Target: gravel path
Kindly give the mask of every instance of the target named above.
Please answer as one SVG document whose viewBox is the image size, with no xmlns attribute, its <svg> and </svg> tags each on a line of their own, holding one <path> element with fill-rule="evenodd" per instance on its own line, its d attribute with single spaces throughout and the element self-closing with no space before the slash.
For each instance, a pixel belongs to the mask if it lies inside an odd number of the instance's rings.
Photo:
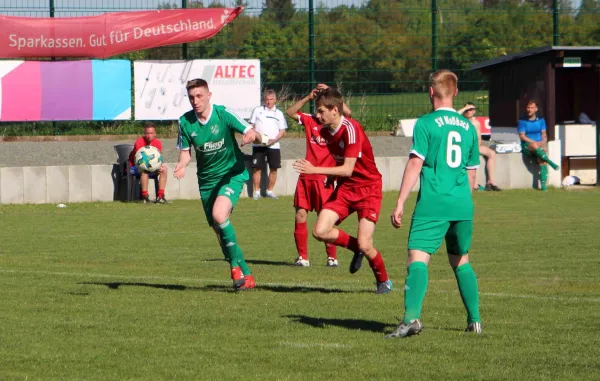
<svg viewBox="0 0 600 381">
<path fill-rule="evenodd" d="M 0 142 L 0 167 L 47 166 L 88 165 L 109 165 L 115 163 L 117 157 L 113 145 L 134 142 L 130 141 L 96 141 L 68 142 L 53 141 L 49 142 Z M 396 156 L 407 156 L 411 143 L 411 138 L 386 136 L 374 136 L 369 138 L 373 146 L 375 157 Z M 305 140 L 297 138 L 283 138 L 282 143 L 282 160 L 304 158 L 305 150 Z M 165 162 L 171 163 L 177 162 L 178 152 L 175 139 L 164 139 L 163 142 Z M 246 153 L 251 153 L 251 146 L 241 149 Z"/>
</svg>

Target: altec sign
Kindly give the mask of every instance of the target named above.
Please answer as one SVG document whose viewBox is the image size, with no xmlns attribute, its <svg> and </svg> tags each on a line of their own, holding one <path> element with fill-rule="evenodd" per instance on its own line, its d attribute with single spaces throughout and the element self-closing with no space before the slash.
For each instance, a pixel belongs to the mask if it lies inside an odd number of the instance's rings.
<svg viewBox="0 0 600 381">
<path fill-rule="evenodd" d="M 254 78 L 257 73 L 256 70 L 257 69 L 255 65 L 220 65 L 216 67 L 214 77 L 215 79 L 230 78 Z"/>
<path fill-rule="evenodd" d="M 50 18 L 33 18 L 0 16 L 0 58 L 65 57 L 105 58 L 128 52 L 207 39 L 218 33 L 223 27 L 234 19 L 243 11 L 243 7 L 226 8 L 183 9 L 112 13 L 88 17 Z"/>
</svg>

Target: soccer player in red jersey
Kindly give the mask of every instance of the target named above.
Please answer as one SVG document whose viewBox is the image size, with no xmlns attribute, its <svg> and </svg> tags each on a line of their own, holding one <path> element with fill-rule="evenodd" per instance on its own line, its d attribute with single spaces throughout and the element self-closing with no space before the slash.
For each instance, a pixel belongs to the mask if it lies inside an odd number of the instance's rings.
<svg viewBox="0 0 600 381">
<path fill-rule="evenodd" d="M 311 211 L 320 212 L 323 206 L 332 194 L 334 189 L 333 182 L 328 181 L 327 175 L 300 173 L 294 197 L 294 206 L 296 210 L 294 237 L 298 254 L 295 265 L 300 266 L 310 266 L 308 254 L 308 243 L 307 214 Z M 327 167 L 336 166 L 335 161 L 329 152 L 326 142 L 320 135 L 322 126 L 314 115 L 305 113 L 300 111 L 309 101 L 314 99 L 320 92 L 328 89 L 328 85 L 320 84 L 306 96 L 288 108 L 286 112 L 289 117 L 296 120 L 304 127 L 306 139 L 306 152 L 305 159 L 315 166 L 320 167 Z M 337 267 L 338 263 L 335 245 L 326 242 L 327 262 L 327 267 Z M 344 115 L 350 116 L 352 111 L 344 104 Z"/>
<path fill-rule="evenodd" d="M 336 166 L 314 166 L 310 161 L 303 159 L 296 161 L 293 166 L 300 174 L 320 174 L 337 177 L 337 185 L 333 193 L 320 212 L 312 235 L 318 240 L 335 244 L 353 251 L 354 255 L 350 267 L 350 272 L 355 273 L 360 267 L 363 256 L 366 256 L 377 280 L 377 294 L 385 294 L 391 292 L 392 284 L 388 277 L 381 254 L 373 245 L 373 235 L 380 211 L 382 198 L 382 177 L 376 166 L 372 147 L 361 125 L 357 121 L 342 116 L 343 100 L 338 90 L 330 88 L 319 93 L 316 98 L 317 113 L 316 117 L 323 126 L 320 134 L 325 140 L 330 153 L 336 161 Z M 357 238 L 350 236 L 342 230 L 335 227 L 356 210 L 359 221 Z"/>
</svg>

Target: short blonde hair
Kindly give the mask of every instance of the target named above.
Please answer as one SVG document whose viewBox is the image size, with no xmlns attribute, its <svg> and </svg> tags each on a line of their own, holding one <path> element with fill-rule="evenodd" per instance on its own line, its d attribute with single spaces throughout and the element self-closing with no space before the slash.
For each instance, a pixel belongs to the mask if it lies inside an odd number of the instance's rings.
<svg viewBox="0 0 600 381">
<path fill-rule="evenodd" d="M 434 91 L 434 97 L 441 98 L 445 98 L 452 97 L 456 94 L 458 78 L 454 73 L 450 71 L 445 69 L 441 69 L 436 71 L 431 74 L 429 79 L 430 85 Z"/>
</svg>

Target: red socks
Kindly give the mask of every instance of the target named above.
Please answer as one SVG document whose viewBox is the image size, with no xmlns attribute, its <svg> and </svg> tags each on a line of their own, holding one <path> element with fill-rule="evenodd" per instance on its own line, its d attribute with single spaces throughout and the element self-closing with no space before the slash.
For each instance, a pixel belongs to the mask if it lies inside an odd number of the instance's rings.
<svg viewBox="0 0 600 381">
<path fill-rule="evenodd" d="M 333 242 L 334 245 L 343 247 L 353 252 L 357 252 L 359 250 L 358 247 L 358 242 L 356 238 L 348 235 L 347 233 L 342 230 L 338 230 L 339 232 L 338 238 Z"/>
<path fill-rule="evenodd" d="M 384 282 L 388 280 L 388 276 L 383 259 L 380 253 L 379 254 L 378 250 L 376 256 L 372 259 L 365 256 L 368 260 L 371 268 L 378 282 Z"/>
<path fill-rule="evenodd" d="M 141 197 L 144 198 L 148 197 L 149 195 L 148 191 L 141 191 Z"/>
<path fill-rule="evenodd" d="M 157 193 L 157 198 L 161 199 L 160 198 L 164 197 L 165 192 L 164 189 L 159 189 Z"/>
<path fill-rule="evenodd" d="M 306 222 L 302 223 L 295 222 L 294 237 L 298 255 L 304 259 L 308 259 L 308 233 L 307 226 Z"/>
</svg>

